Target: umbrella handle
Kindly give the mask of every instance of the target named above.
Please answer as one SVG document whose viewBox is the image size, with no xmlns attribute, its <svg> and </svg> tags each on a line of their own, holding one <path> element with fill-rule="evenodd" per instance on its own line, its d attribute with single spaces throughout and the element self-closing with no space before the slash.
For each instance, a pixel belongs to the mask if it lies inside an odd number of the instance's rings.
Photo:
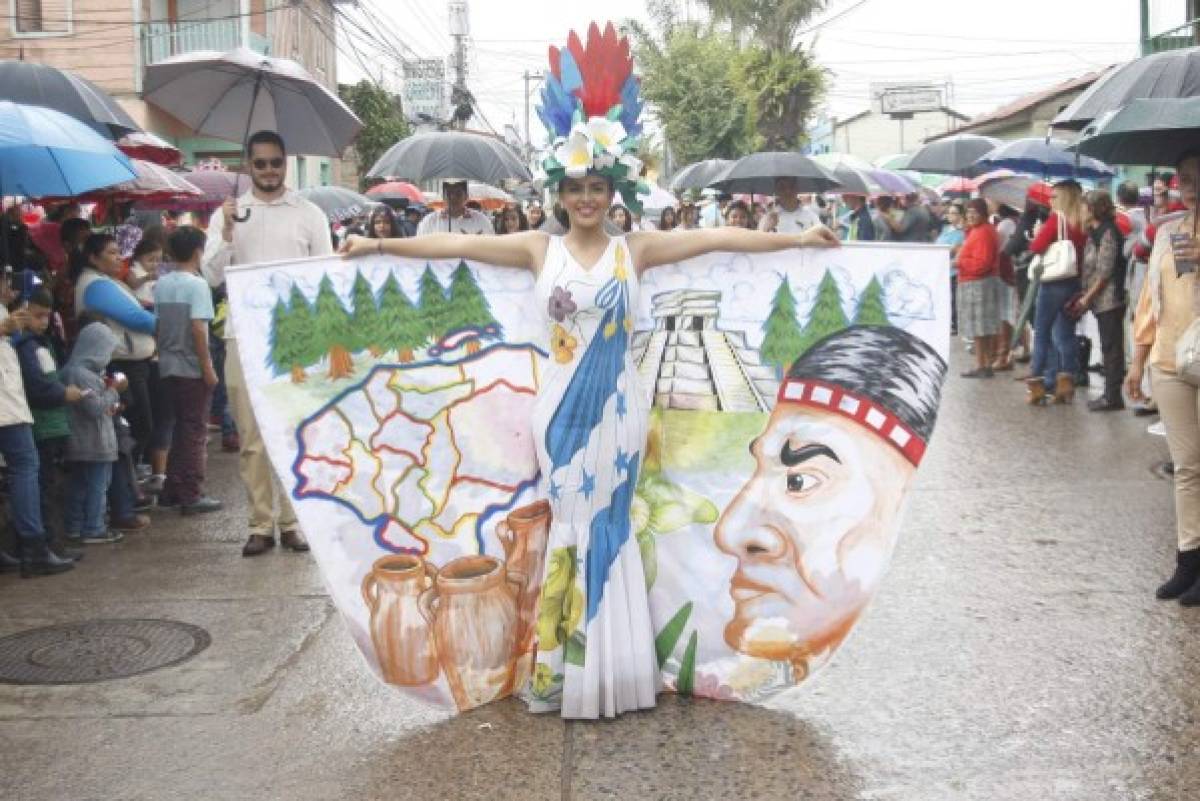
<svg viewBox="0 0 1200 801">
<path fill-rule="evenodd" d="M 247 208 L 242 211 L 233 215 L 232 218 L 235 222 L 242 223 L 247 222 L 250 218 L 252 210 L 253 209 Z"/>
</svg>

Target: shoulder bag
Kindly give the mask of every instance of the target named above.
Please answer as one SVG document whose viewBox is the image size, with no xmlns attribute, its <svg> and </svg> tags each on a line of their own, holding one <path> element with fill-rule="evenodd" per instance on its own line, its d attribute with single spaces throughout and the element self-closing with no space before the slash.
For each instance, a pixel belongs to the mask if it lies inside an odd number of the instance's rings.
<svg viewBox="0 0 1200 801">
<path fill-rule="evenodd" d="M 1031 275 L 1035 276 L 1043 283 L 1050 283 L 1078 277 L 1078 266 L 1076 249 L 1068 234 L 1068 227 L 1064 216 L 1056 211 L 1055 216 L 1058 223 L 1058 239 L 1047 248 L 1046 253 L 1035 256 L 1031 266 Z"/>
<path fill-rule="evenodd" d="M 1175 350 L 1176 373 L 1177 377 L 1193 386 L 1200 387 L 1200 281 L 1195 281 L 1193 288 L 1193 307 L 1196 317 L 1177 340 Z"/>
</svg>

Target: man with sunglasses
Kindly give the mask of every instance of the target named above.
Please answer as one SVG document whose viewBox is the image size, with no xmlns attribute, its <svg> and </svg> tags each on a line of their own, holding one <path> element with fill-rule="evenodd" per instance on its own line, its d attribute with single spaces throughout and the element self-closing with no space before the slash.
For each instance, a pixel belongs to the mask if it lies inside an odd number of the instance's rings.
<svg viewBox="0 0 1200 801">
<path fill-rule="evenodd" d="M 253 188 L 238 198 L 229 198 L 213 215 L 208 228 L 208 239 L 201 270 L 214 289 L 223 283 L 227 266 L 332 255 L 333 249 L 325 214 L 315 205 L 286 186 L 286 151 L 283 139 L 276 132 L 263 130 L 250 136 L 245 151 Z M 232 340 L 232 326 L 225 326 L 226 343 L 225 380 L 241 442 L 239 469 L 248 493 L 250 507 L 249 536 L 242 552 L 244 556 L 260 555 L 275 545 L 274 530 L 278 526 L 281 546 L 299 552 L 309 549 L 287 494 L 272 471 L 244 381 L 236 341 Z M 273 510 L 277 498 L 279 511 L 277 519 Z"/>
</svg>

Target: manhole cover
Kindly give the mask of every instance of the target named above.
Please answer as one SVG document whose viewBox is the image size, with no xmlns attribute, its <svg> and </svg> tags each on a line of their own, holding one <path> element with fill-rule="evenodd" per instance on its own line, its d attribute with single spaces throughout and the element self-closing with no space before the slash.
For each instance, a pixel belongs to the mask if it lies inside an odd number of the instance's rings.
<svg viewBox="0 0 1200 801">
<path fill-rule="evenodd" d="M 128 619 L 124 620 L 99 620 L 35 629 L 0 638 L 0 683 L 21 684 L 71 684 L 96 682 L 132 676 L 181 663 L 206 649 L 212 640 L 207 631 L 197 626 L 170 620 Z"/>
<path fill-rule="evenodd" d="M 1151 468 L 1152 473 L 1161 479 L 1169 481 L 1174 481 L 1174 472 L 1172 462 L 1165 461 L 1154 464 Z"/>
</svg>

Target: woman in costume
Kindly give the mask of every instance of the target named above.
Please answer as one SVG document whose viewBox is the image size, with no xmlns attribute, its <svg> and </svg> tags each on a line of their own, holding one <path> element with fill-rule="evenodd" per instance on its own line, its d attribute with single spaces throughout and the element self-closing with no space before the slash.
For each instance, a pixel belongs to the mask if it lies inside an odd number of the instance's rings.
<svg viewBox="0 0 1200 801">
<path fill-rule="evenodd" d="M 630 509 L 647 434 L 648 409 L 642 407 L 630 347 L 641 272 L 713 251 L 767 252 L 796 247 L 837 245 L 835 236 L 822 226 L 800 234 L 775 234 L 725 227 L 674 233 L 636 231 L 616 238 L 606 234 L 602 223 L 617 191 L 628 209 L 640 210 L 640 163 L 635 157 L 641 105 L 627 39 L 618 37 L 610 22 L 602 34 L 595 24 L 590 27 L 586 49 L 573 32 L 565 49 L 550 48 L 551 67 L 538 112 L 554 140 L 542 166 L 558 190 L 566 233 L 559 237 L 532 230 L 493 239 L 442 233 L 411 239 L 371 240 L 351 236 L 343 250 L 349 256 L 376 254 L 432 259 L 466 259 L 528 269 L 536 274 L 535 288 L 549 333 L 551 356 L 543 373 L 534 418 L 542 492 L 550 501 L 552 518 L 537 625 L 538 654 L 531 684 L 523 692 L 533 711 L 559 710 L 565 718 L 593 718 L 653 707 L 661 686 L 641 555 L 631 530 Z"/>
</svg>

